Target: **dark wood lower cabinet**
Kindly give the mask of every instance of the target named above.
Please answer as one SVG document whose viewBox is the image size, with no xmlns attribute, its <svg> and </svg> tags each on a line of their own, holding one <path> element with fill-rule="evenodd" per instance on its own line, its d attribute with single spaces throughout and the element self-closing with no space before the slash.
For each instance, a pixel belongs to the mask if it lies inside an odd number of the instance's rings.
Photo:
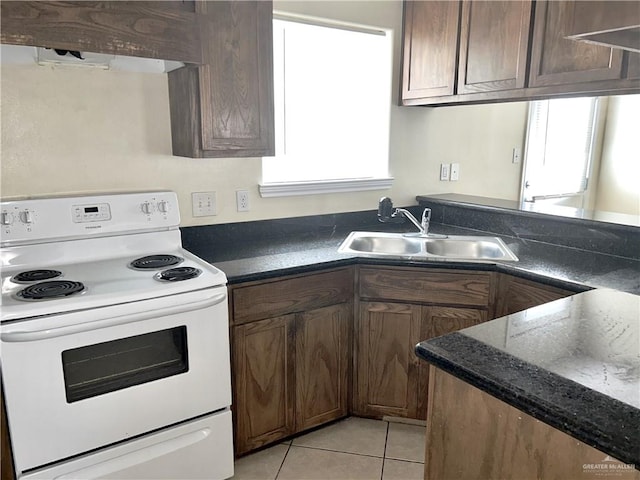
<svg viewBox="0 0 640 480">
<path fill-rule="evenodd" d="M 295 373 L 293 360 L 295 355 L 294 328 L 295 315 L 288 315 L 242 325 L 233 328 L 233 382 L 236 429 L 235 436 L 236 453 L 241 454 L 294 433 L 294 422 L 293 409 L 295 400 L 294 377 Z"/>
<path fill-rule="evenodd" d="M 353 303 L 343 303 L 238 325 L 232 328 L 232 344 L 233 356 L 232 369 L 236 428 L 235 433 L 235 452 L 239 455 L 299 432 L 348 415 L 350 379 L 351 339 L 353 310 Z"/>
<path fill-rule="evenodd" d="M 425 480 L 490 479 L 583 479 L 601 476 L 619 479 L 640 479 L 640 473 L 636 470 L 618 470 L 614 473 L 600 472 L 584 472 L 584 464 L 601 464 L 607 455 L 603 452 L 585 444 L 447 373 L 432 366 L 430 395 L 431 399 L 426 431 Z"/>
<path fill-rule="evenodd" d="M 296 388 L 295 431 L 302 431 L 344 416 L 348 414 L 349 387 L 350 383 L 349 366 L 351 357 L 352 303 L 347 304 L 334 305 L 299 314 L 296 320 L 295 384 Z"/>
<path fill-rule="evenodd" d="M 495 317 L 499 317 L 507 315 L 562 298 L 569 296 L 575 293 L 575 292 L 558 288 L 532 281 L 504 274 L 499 277 L 499 287 L 500 294 L 497 301 Z"/>
<path fill-rule="evenodd" d="M 426 364 L 420 361 L 414 352 L 415 345 L 419 342 L 478 324 L 487 320 L 487 312 L 481 309 L 418 305 L 386 302 L 361 302 L 357 333 L 356 388 L 354 406 L 354 414 L 370 417 L 392 416 L 419 419 L 426 419 L 426 413 L 428 382 L 428 369 Z"/>
<path fill-rule="evenodd" d="M 474 326 L 490 319 L 569 295 L 573 292 L 494 272 L 379 266 L 361 266 L 355 276 L 353 268 L 339 268 L 283 278 L 232 286 L 232 377 L 233 381 L 236 455 L 241 455 L 294 434 L 352 414 L 379 419 L 384 416 L 427 419 L 429 367 L 413 353 L 418 342 Z M 357 278 L 356 308 L 354 310 L 354 278 Z"/>
<path fill-rule="evenodd" d="M 354 411 L 358 415 L 373 417 L 392 416 L 417 418 L 418 359 L 414 353 L 414 345 L 420 341 L 421 309 L 420 305 L 384 302 L 360 302 L 357 335 L 356 377 Z"/>
<path fill-rule="evenodd" d="M 424 320 L 422 326 L 423 327 L 420 341 L 426 340 L 450 333 L 480 324 L 488 320 L 488 312 L 485 310 L 469 308 L 455 308 L 447 307 L 434 306 L 430 307 L 423 307 L 423 312 Z M 418 405 L 417 418 L 422 419 L 426 418 L 428 402 L 429 370 L 429 365 L 423 361 L 419 361 Z"/>
</svg>

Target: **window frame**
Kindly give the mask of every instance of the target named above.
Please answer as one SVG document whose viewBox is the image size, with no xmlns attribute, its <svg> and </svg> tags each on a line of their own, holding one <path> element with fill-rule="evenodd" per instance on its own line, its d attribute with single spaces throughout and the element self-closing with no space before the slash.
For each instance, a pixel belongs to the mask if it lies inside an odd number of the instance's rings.
<svg viewBox="0 0 640 480">
<path fill-rule="evenodd" d="M 386 168 L 387 174 L 373 177 L 330 179 L 266 182 L 262 180 L 258 186 L 261 197 L 272 197 L 306 195 L 390 189 L 395 179 L 389 174 L 390 156 L 387 150 Z M 390 29 L 304 15 L 295 14 L 274 10 L 273 19 L 357 32 L 361 32 L 386 36 L 389 40 L 390 57 L 389 84 L 390 88 L 389 97 L 389 113 L 388 124 L 390 130 L 391 120 L 393 73 L 393 31 Z M 276 144 L 283 139 L 276 138 Z M 388 150 L 390 145 L 390 131 L 389 135 Z M 280 108 L 276 103 L 275 108 Z M 262 164 L 264 169 L 264 159 Z"/>
<path fill-rule="evenodd" d="M 527 168 L 530 166 L 531 160 L 530 156 L 531 144 L 531 139 L 534 120 L 539 104 L 546 103 L 548 104 L 555 100 L 564 100 L 562 99 L 555 99 L 533 100 L 529 102 L 527 118 L 526 131 L 525 152 L 522 169 L 520 193 L 520 203 L 528 203 L 532 204 L 540 201 L 566 198 L 584 196 L 588 191 L 593 173 L 594 157 L 598 140 L 598 125 L 600 120 L 602 105 L 600 97 L 589 97 L 592 103 L 591 108 L 592 112 L 590 130 L 588 140 L 589 143 L 585 166 L 582 173 L 581 186 L 578 191 L 572 192 L 559 192 L 551 194 L 537 195 L 527 195 L 526 190 L 528 186 Z M 545 135 L 545 145 L 546 143 L 546 133 Z"/>
</svg>

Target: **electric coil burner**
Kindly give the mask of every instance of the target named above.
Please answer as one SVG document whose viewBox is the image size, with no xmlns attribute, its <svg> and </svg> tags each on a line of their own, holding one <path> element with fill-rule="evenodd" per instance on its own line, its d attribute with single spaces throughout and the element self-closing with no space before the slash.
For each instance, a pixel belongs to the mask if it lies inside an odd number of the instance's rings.
<svg viewBox="0 0 640 480">
<path fill-rule="evenodd" d="M 47 280 L 61 276 L 62 272 L 55 270 L 47 270 L 42 269 L 38 270 L 34 270 L 26 271 L 20 273 L 13 277 L 13 281 L 17 283 L 24 283 L 39 282 Z"/>
<path fill-rule="evenodd" d="M 151 255 L 136 259 L 129 264 L 131 268 L 139 270 L 148 270 L 164 268 L 182 263 L 183 259 L 175 255 L 163 254 L 161 255 Z"/>
<path fill-rule="evenodd" d="M 199 276 L 202 272 L 202 270 L 192 267 L 179 267 L 165 270 L 156 275 L 157 280 L 172 282 L 181 281 L 191 279 Z"/>
<path fill-rule="evenodd" d="M 28 286 L 17 293 L 17 297 L 23 300 L 40 300 L 51 299 L 69 296 L 83 291 L 85 287 L 81 282 L 65 280 L 60 280 L 56 281 L 47 281 L 41 282 Z"/>
</svg>

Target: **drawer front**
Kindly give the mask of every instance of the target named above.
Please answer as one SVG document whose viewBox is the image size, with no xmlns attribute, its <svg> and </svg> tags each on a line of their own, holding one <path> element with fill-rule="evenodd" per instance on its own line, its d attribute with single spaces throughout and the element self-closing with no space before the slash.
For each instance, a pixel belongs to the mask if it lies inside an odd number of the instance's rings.
<svg viewBox="0 0 640 480">
<path fill-rule="evenodd" d="M 384 269 L 363 267 L 360 271 L 359 294 L 361 298 L 396 300 L 417 303 L 452 305 L 466 305 L 484 307 L 489 306 L 490 292 L 490 273 L 486 272 L 464 271 L 453 272 L 433 271 L 420 271 L 405 269 Z"/>
<path fill-rule="evenodd" d="M 351 268 L 343 269 L 251 285 L 246 287 L 238 286 L 232 288 L 232 321 L 235 325 L 262 319 L 304 311 L 345 302 L 353 300 L 353 273 Z"/>
</svg>

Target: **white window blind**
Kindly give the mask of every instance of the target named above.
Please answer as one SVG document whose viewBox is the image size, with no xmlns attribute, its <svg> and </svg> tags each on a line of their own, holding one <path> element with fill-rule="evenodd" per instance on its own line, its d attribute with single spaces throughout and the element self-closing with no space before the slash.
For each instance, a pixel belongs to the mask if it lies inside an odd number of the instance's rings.
<svg viewBox="0 0 640 480">
<path fill-rule="evenodd" d="M 564 197 L 578 194 L 586 190 L 590 171 L 594 139 L 594 132 L 598 98 L 581 98 L 557 99 L 530 102 L 524 183 L 524 201 L 533 201 L 546 198 Z"/>
<path fill-rule="evenodd" d="M 276 143 L 276 156 L 263 158 L 263 183 L 260 188 L 263 196 L 273 195 L 276 190 L 281 194 L 318 193 L 318 185 L 339 185 L 334 191 L 380 188 L 380 179 L 389 179 L 388 165 L 389 147 L 389 121 L 391 101 L 392 45 L 390 32 L 342 24 L 329 26 L 303 22 L 274 19 L 274 64 Z M 297 185 L 287 193 L 286 184 Z M 364 184 L 365 188 L 357 188 L 360 181 Z"/>
</svg>

